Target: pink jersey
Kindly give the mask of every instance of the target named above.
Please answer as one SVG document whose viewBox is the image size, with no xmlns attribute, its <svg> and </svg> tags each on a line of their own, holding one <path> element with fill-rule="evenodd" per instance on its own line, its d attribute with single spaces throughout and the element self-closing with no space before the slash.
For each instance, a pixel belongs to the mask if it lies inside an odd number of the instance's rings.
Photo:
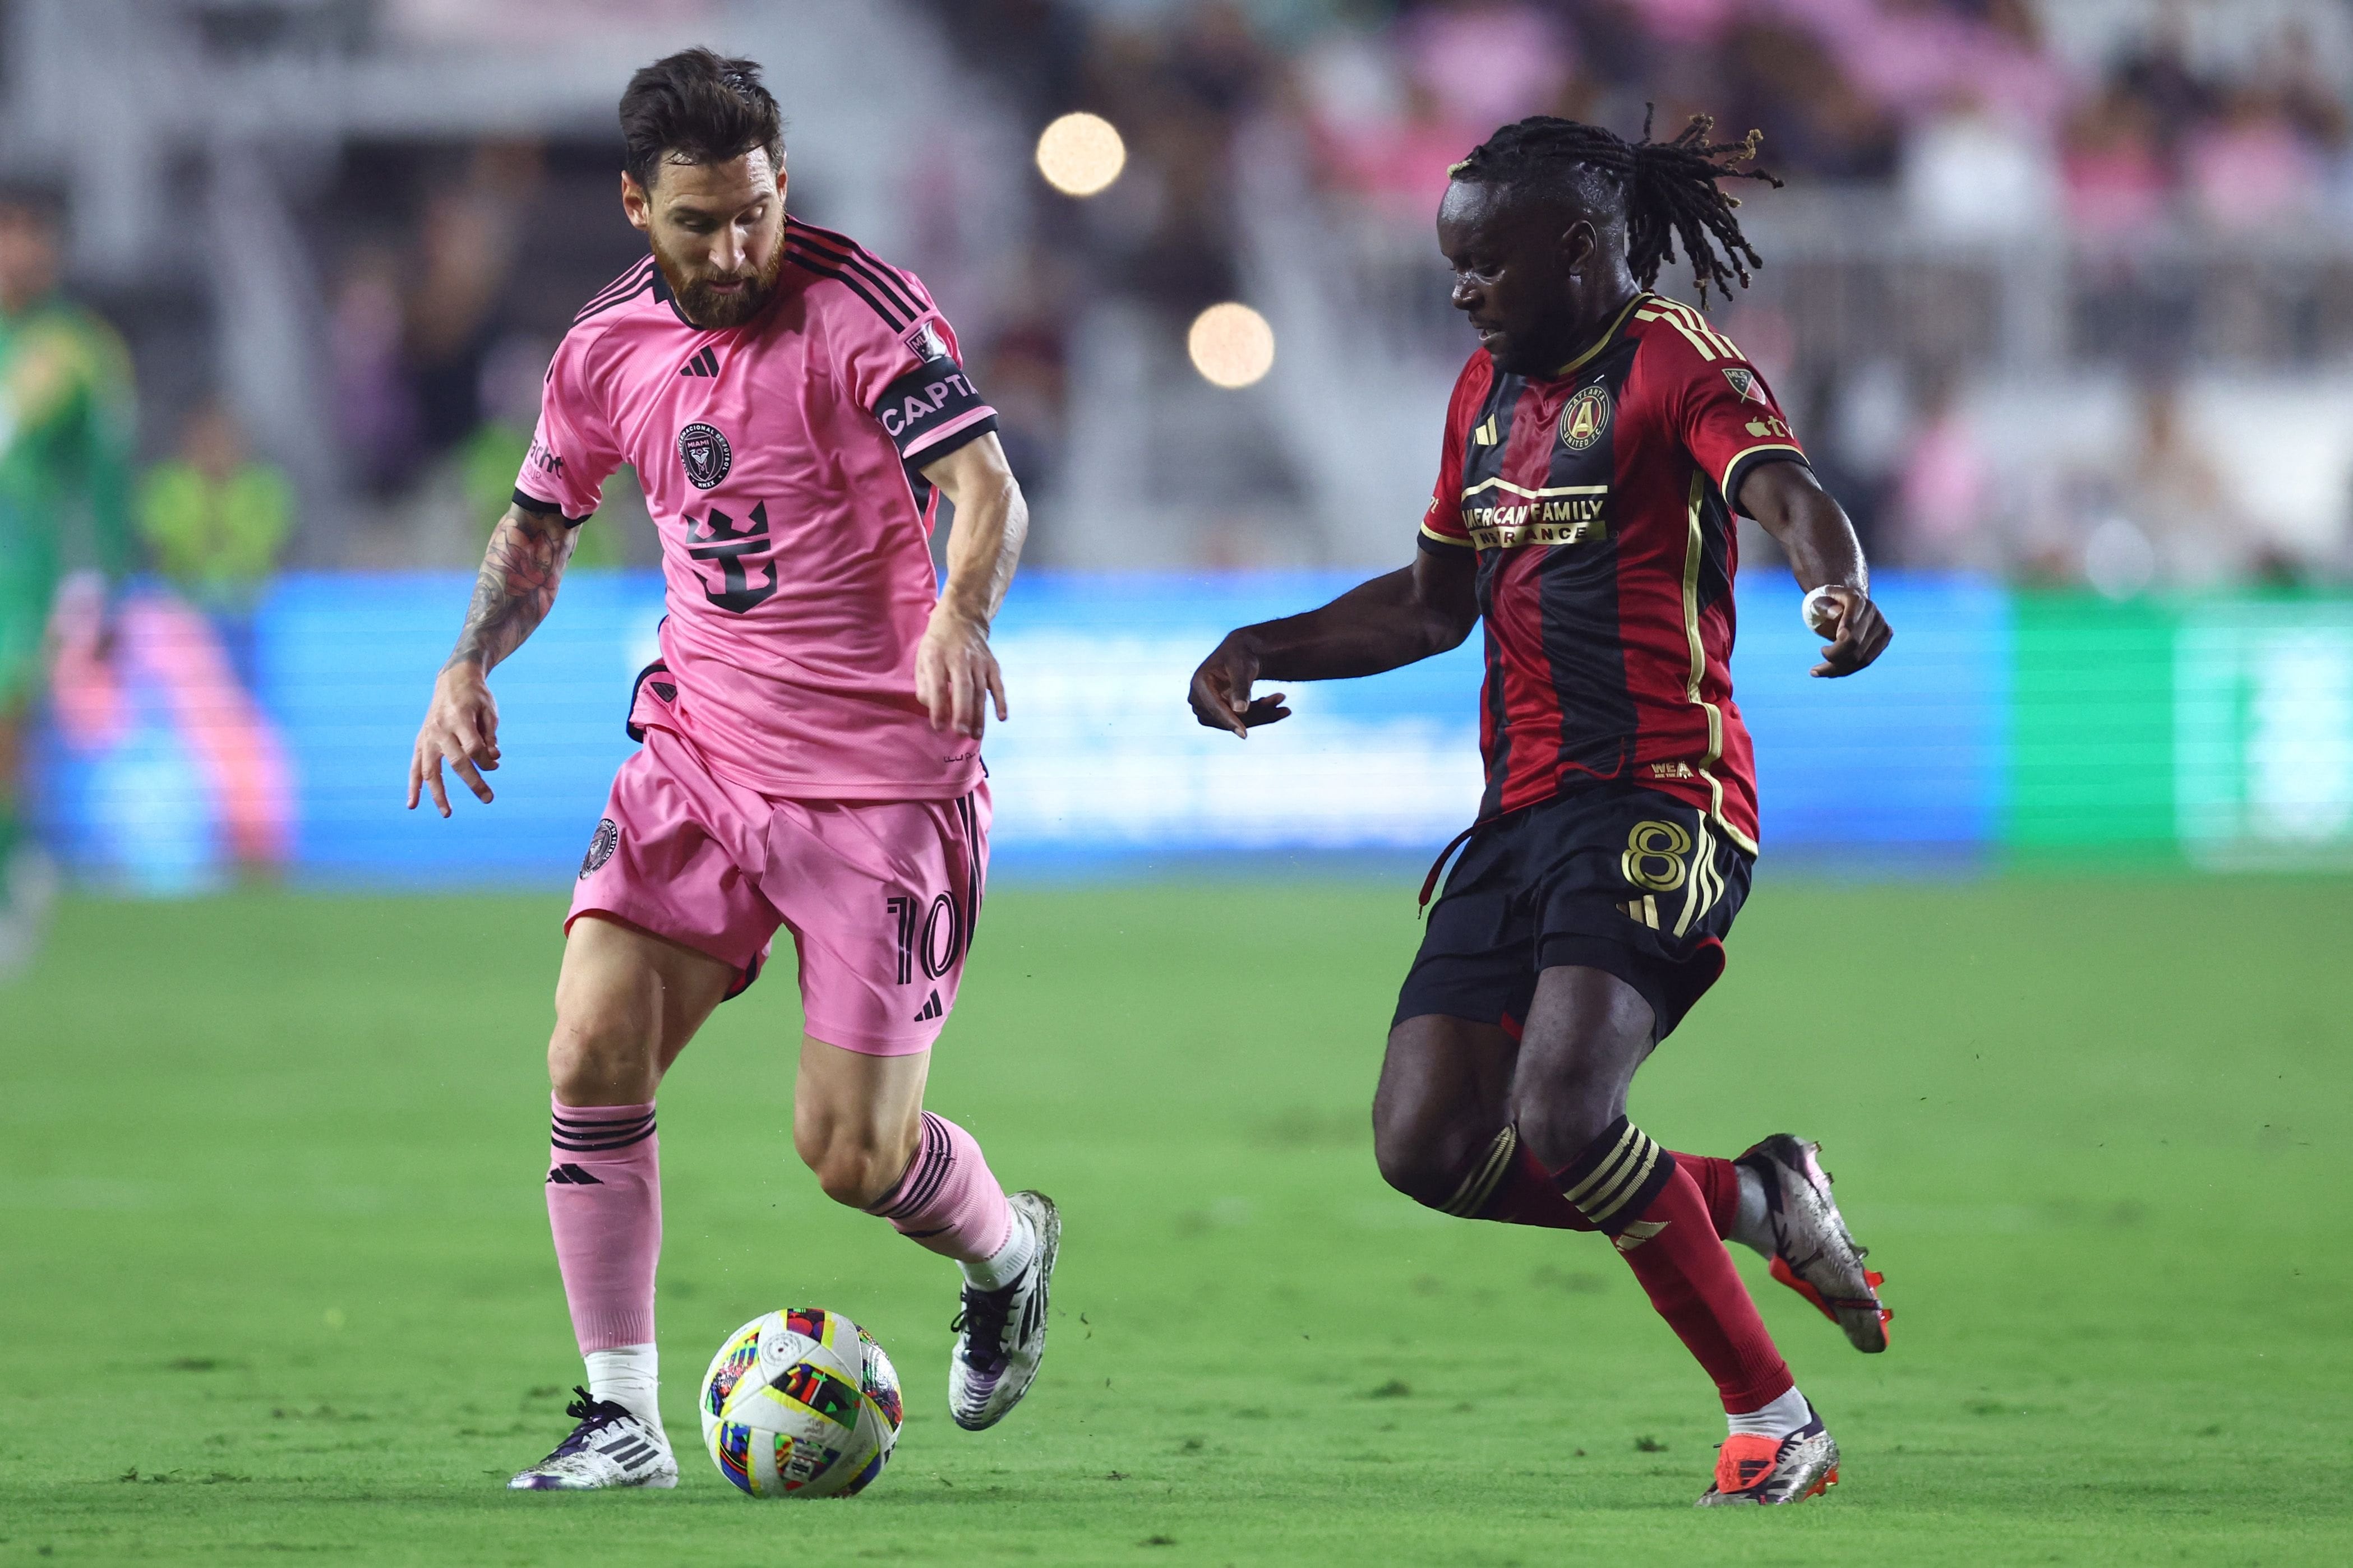
<svg viewBox="0 0 2353 1568">
<path fill-rule="evenodd" d="M 928 542 L 937 496 L 916 470 L 995 428 L 995 415 L 961 370 L 952 331 L 920 282 L 839 236 L 787 219 L 776 298 L 750 323 L 707 331 L 687 322 L 649 256 L 589 301 L 559 345 L 547 374 L 538 430 L 516 487 L 516 504 L 580 523 L 596 508 L 604 481 L 624 462 L 635 468 L 660 536 L 668 611 L 659 633 L 663 672 L 642 679 L 632 723 L 674 728 L 693 742 L 716 775 L 774 798 L 943 800 L 967 795 L 982 777 L 976 742 L 934 730 L 915 691 L 915 653 L 937 593 Z"/>
</svg>

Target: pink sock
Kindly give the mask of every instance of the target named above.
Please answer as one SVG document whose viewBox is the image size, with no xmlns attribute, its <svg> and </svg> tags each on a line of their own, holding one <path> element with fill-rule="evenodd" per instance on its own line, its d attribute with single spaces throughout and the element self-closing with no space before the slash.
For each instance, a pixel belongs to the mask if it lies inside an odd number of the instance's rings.
<svg viewBox="0 0 2353 1568">
<path fill-rule="evenodd" d="M 553 1103 L 550 1167 L 545 1190 L 554 1246 L 579 1348 L 583 1353 L 654 1342 L 655 1277 L 661 1234 L 658 1140 L 653 1104 L 579 1108 Z"/>
<path fill-rule="evenodd" d="M 1011 1234 L 1012 1212 L 1003 1190 L 989 1169 L 976 1141 L 964 1129 L 925 1110 L 917 1151 L 895 1187 L 867 1211 L 887 1218 L 902 1234 L 929 1249 L 965 1264 L 985 1262 L 1005 1247 Z"/>
</svg>

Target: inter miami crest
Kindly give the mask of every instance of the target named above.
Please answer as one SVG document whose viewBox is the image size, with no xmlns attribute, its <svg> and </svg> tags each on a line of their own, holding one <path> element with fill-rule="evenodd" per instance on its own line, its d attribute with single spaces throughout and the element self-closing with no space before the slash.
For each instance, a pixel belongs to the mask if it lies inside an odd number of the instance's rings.
<svg viewBox="0 0 2353 1568">
<path fill-rule="evenodd" d="M 732 450 L 724 436 L 710 423 L 695 422 L 681 428 L 677 440 L 678 452 L 689 480 L 697 489 L 709 490 L 723 481 L 732 465 Z"/>
<path fill-rule="evenodd" d="M 617 845 L 618 831 L 616 822 L 609 816 L 600 820 L 581 864 L 579 879 L 584 880 L 609 860 Z"/>
<path fill-rule="evenodd" d="M 1608 430 L 1612 408 L 1610 395 L 1604 385 L 1595 384 L 1580 390 L 1569 398 L 1563 409 L 1559 423 L 1559 437 L 1564 446 L 1573 451 L 1583 451 L 1594 446 Z"/>
</svg>

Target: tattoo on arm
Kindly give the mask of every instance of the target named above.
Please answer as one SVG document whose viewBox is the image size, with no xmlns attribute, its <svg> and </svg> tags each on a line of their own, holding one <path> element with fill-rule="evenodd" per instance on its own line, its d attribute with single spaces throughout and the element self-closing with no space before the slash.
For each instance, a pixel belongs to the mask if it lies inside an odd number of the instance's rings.
<svg viewBox="0 0 2353 1568">
<path fill-rule="evenodd" d="M 499 522 L 489 543 L 464 626 L 445 668 L 466 661 L 479 664 L 486 672 L 519 647 L 546 616 L 557 593 L 561 576 L 576 542 L 576 531 L 556 517 L 511 506 Z"/>
</svg>

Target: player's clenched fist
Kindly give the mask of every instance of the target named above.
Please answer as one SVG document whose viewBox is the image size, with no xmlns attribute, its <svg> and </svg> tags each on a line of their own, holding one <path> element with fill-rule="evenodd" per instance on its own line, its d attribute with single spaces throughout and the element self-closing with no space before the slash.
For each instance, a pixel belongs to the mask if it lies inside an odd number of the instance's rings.
<svg viewBox="0 0 2353 1568">
<path fill-rule="evenodd" d="M 1290 715 L 1282 692 L 1253 699 L 1250 690 L 1261 672 L 1261 659 L 1252 643 L 1243 631 L 1231 632 L 1197 669 L 1190 684 L 1189 701 L 1198 721 L 1204 726 L 1229 730 L 1245 739 L 1250 727 L 1274 722 Z"/>
<path fill-rule="evenodd" d="M 957 608 L 944 597 L 935 605 L 917 651 L 917 695 L 930 714 L 933 728 L 976 740 L 982 737 L 991 700 L 999 721 L 1009 718 L 1000 668 L 988 643 L 987 624 Z"/>
<path fill-rule="evenodd" d="M 413 810 L 428 791 L 441 816 L 451 816 L 442 773 L 445 761 L 480 800 L 488 805 L 495 797 L 480 773 L 497 769 L 501 754 L 496 742 L 497 707 L 480 665 L 458 660 L 442 670 L 413 750 L 406 805 Z"/>
</svg>

